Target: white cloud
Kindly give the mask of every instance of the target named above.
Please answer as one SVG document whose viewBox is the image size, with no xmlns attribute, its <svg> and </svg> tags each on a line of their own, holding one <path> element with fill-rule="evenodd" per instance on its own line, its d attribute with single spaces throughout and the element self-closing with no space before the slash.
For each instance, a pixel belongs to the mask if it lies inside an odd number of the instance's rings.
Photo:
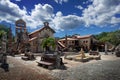
<svg viewBox="0 0 120 80">
<path fill-rule="evenodd" d="M 69 1 L 67 0 L 54 0 L 56 3 L 61 4 L 64 2 L 64 3 Z"/>
<path fill-rule="evenodd" d="M 60 11 L 59 11 L 56 13 L 54 13 L 54 9 L 51 5 L 47 4 L 41 5 L 43 4 L 39 4 L 35 5 L 35 8 L 30 11 L 32 12 L 27 12 L 27 10 L 25 6 L 23 6 L 23 9 L 19 9 L 21 8 L 16 4 L 9 1 L 11 0 L 0 0 L 0 21 L 5 21 L 14 23 L 16 20 L 21 18 L 26 21 L 28 27 L 29 26 L 31 28 L 35 28 L 42 25 L 44 21 L 48 21 L 49 22 L 51 27 L 58 31 L 61 30 L 74 29 L 72 28 L 78 27 L 84 24 L 84 25 L 88 26 L 93 25 L 104 26 L 108 24 L 113 25 L 120 24 L 120 18 L 114 16 L 117 14 L 120 14 L 120 0 L 117 0 L 116 2 L 113 0 L 90 0 L 94 2 L 92 4 L 88 6 L 88 8 L 83 9 L 83 12 L 81 17 L 76 15 L 75 14 L 71 15 L 64 16 L 62 12 Z M 67 3 L 68 0 L 66 0 Z M 64 0 L 60 0 L 62 1 Z"/>
<path fill-rule="evenodd" d="M 47 4 L 43 5 L 39 4 L 37 5 L 35 5 L 35 9 L 32 10 L 31 15 L 33 18 L 38 19 L 44 21 L 45 20 L 49 20 L 53 15 L 53 7 L 51 5 Z"/>
<path fill-rule="evenodd" d="M 82 3 L 84 4 L 88 4 L 89 2 L 93 2 L 93 0 L 88 0 Z"/>
<path fill-rule="evenodd" d="M 57 17 L 59 17 L 63 16 L 62 12 L 60 11 L 59 10 L 56 14 Z"/>
<path fill-rule="evenodd" d="M 17 19 L 21 18 L 26 21 L 28 27 L 29 26 L 31 28 L 35 28 L 39 26 L 43 25 L 44 20 L 45 21 L 48 21 L 49 22 L 51 27 L 58 31 L 61 30 L 67 29 L 71 29 L 77 27 L 82 24 L 81 18 L 79 16 L 73 15 L 63 16 L 62 12 L 58 11 L 55 15 L 54 12 L 53 14 L 54 10 L 52 6 L 48 4 L 43 4 L 45 5 L 39 4 L 35 5 L 35 8 L 30 11 L 32 12 L 29 12 L 29 16 L 27 11 L 26 13 L 26 9 L 24 6 L 23 9 L 20 9 L 19 6 L 16 6 L 18 5 L 11 2 L 8 0 L 9 1 L 5 0 L 7 1 L 2 0 L 1 2 L 0 0 L 0 6 L 3 8 L 0 8 L 1 13 L 0 14 L 1 19 L 5 21 L 14 23 Z M 1 16 L 3 15 L 4 17 Z"/>
<path fill-rule="evenodd" d="M 26 18 L 25 19 L 29 22 L 33 22 L 28 24 L 30 24 L 34 26 L 35 27 L 39 26 L 39 25 L 43 24 L 44 21 L 46 21 L 50 22 L 52 19 L 52 17 L 54 17 L 53 11 L 53 7 L 51 5 L 47 4 L 43 5 L 39 4 L 34 6 L 36 7 L 33 9 L 32 10 L 30 16 L 27 16 L 31 18 L 30 20 Z"/>
<path fill-rule="evenodd" d="M 53 22 L 55 26 L 55 27 L 57 30 L 61 29 L 65 30 L 63 29 L 72 29 L 79 26 L 83 24 L 82 19 L 78 16 L 74 15 L 62 16 L 62 12 L 58 12 L 57 11 L 56 16 L 53 20 Z"/>
<path fill-rule="evenodd" d="M 0 7 L 1 5 L 0 10 L 0 17 L 1 21 L 11 22 L 13 23 L 17 20 L 21 18 L 25 20 L 27 24 L 27 26 L 29 26 L 31 28 L 35 28 L 43 24 L 44 21 L 51 21 L 52 17 L 54 16 L 53 12 L 53 8 L 52 6 L 47 4 L 43 5 L 39 4 L 34 6 L 36 7 L 30 11 L 32 12 L 29 13 L 30 14 L 29 16 L 27 11 L 26 12 L 26 8 L 24 5 L 22 10 L 21 8 L 20 10 L 20 8 L 17 4 L 13 3 L 8 0 L 1 0 L 0 3 Z"/>
<path fill-rule="evenodd" d="M 1 20 L 4 20 L 9 22 L 17 20 L 18 18 L 22 18 L 23 16 L 27 15 L 27 11 L 24 9 L 20 9 L 19 6 L 13 3 L 12 3 L 8 0 L 1 0 L 0 3 L 0 7 L 1 5 L 0 10 L 0 16 Z"/>
<path fill-rule="evenodd" d="M 16 0 L 14 1 L 20 2 L 22 0 Z"/>
<path fill-rule="evenodd" d="M 82 16 L 83 14 L 83 19 L 86 24 L 86 26 L 88 26 L 92 24 L 102 26 L 104 26 L 108 24 L 114 25 L 115 24 L 119 24 L 120 22 L 120 18 L 115 17 L 116 14 L 120 14 L 120 0 L 115 0 L 117 1 L 111 0 L 93 0 L 93 4 L 88 6 L 88 8 L 84 9 L 83 13 Z"/>
<path fill-rule="evenodd" d="M 81 10 L 84 8 L 80 5 L 74 7 L 77 8 Z"/>
</svg>

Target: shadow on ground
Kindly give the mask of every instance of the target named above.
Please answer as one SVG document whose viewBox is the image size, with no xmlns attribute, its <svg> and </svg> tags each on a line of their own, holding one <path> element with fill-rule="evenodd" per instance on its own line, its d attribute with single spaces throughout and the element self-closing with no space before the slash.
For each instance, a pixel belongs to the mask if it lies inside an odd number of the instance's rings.
<svg viewBox="0 0 120 80">
<path fill-rule="evenodd" d="M 9 70 L 9 64 L 7 63 L 2 63 L 0 66 L 0 68 L 4 69 L 5 72 L 8 72 Z"/>
</svg>

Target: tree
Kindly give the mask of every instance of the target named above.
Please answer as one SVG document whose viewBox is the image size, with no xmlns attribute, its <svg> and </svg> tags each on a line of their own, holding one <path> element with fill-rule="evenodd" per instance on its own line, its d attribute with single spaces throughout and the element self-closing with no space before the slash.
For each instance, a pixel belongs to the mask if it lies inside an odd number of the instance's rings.
<svg viewBox="0 0 120 80">
<path fill-rule="evenodd" d="M 1 40 L 2 36 L 6 34 L 7 33 L 3 30 L 1 30 L 0 33 L 0 38 Z"/>
<path fill-rule="evenodd" d="M 120 44 L 120 30 L 117 30 L 113 32 L 104 32 L 100 34 L 95 36 L 96 38 L 97 39 L 102 42 L 109 42 L 115 45 L 116 45 Z"/>
<path fill-rule="evenodd" d="M 1 30 L 0 33 L 0 47 L 2 42 L 2 37 L 7 34 L 6 33 L 4 30 Z"/>
<path fill-rule="evenodd" d="M 6 32 L 3 30 L 1 30 L 0 33 L 0 40 L 2 40 L 2 36 L 6 35 Z"/>
<path fill-rule="evenodd" d="M 47 38 L 45 38 L 42 43 L 42 47 L 45 48 L 46 51 L 51 51 L 50 48 L 51 46 L 54 50 L 56 45 L 55 43 L 55 39 L 50 37 Z"/>
</svg>

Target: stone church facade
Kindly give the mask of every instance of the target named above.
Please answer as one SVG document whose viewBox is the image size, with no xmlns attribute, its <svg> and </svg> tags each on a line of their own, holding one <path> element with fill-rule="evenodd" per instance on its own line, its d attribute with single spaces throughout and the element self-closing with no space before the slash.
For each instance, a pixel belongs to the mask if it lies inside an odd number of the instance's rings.
<svg viewBox="0 0 120 80">
<path fill-rule="evenodd" d="M 42 47 L 42 42 L 44 38 L 50 37 L 54 37 L 54 35 L 55 31 L 51 28 L 50 27 L 48 22 L 45 22 L 43 28 L 40 29 L 30 33 L 29 35 L 28 33 L 29 37 L 30 49 L 31 52 L 43 52 L 44 50 Z"/>
</svg>

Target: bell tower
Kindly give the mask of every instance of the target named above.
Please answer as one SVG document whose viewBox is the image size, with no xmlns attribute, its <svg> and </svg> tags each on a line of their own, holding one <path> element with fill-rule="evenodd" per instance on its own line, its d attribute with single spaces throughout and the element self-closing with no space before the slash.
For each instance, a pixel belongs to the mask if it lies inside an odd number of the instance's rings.
<svg viewBox="0 0 120 80">
<path fill-rule="evenodd" d="M 44 22 L 44 26 L 47 27 L 49 26 L 49 23 L 48 22 Z"/>
<path fill-rule="evenodd" d="M 16 28 L 16 37 L 15 41 L 16 45 L 16 51 L 17 49 L 20 53 L 21 51 L 24 52 L 25 51 L 25 47 L 27 43 L 28 44 L 29 37 L 28 36 L 26 28 L 26 22 L 21 19 L 20 19 L 15 22 Z"/>
</svg>

